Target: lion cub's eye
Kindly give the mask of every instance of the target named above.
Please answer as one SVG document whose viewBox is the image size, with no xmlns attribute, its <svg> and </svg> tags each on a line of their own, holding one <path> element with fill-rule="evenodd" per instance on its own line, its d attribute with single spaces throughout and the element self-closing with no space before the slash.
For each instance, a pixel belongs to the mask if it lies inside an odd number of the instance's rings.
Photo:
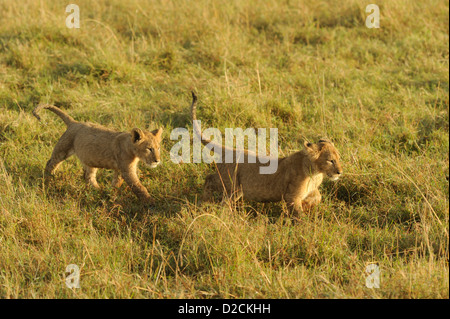
<svg viewBox="0 0 450 319">
<path fill-rule="evenodd" d="M 152 154 L 154 151 L 154 149 L 152 148 L 147 148 Z"/>
<path fill-rule="evenodd" d="M 334 165 L 335 165 L 336 161 L 335 163 L 335 160 L 329 160 L 330 163 Z"/>
</svg>

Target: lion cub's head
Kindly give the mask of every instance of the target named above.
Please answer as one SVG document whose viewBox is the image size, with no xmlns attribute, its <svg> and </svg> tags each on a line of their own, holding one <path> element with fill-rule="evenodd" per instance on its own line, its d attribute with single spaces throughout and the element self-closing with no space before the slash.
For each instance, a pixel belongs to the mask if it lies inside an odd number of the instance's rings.
<svg viewBox="0 0 450 319">
<path fill-rule="evenodd" d="M 318 171 L 324 174 L 333 181 L 338 180 L 342 173 L 342 168 L 340 162 L 340 157 L 339 153 L 335 147 L 332 142 L 326 139 L 321 139 L 317 144 L 309 143 L 305 142 L 305 147 L 312 158 Z"/>
<path fill-rule="evenodd" d="M 155 130 L 150 132 L 142 130 L 138 128 L 134 128 L 131 132 L 132 141 L 135 155 L 142 161 L 148 165 L 152 168 L 154 168 L 159 164 L 161 160 L 160 155 L 160 144 L 162 136 L 162 128 Z"/>
</svg>

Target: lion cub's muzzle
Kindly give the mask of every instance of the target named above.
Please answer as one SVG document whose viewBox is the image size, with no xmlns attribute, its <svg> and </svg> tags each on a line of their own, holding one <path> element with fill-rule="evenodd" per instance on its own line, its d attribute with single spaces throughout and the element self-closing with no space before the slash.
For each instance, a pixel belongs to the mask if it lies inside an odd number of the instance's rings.
<svg viewBox="0 0 450 319">
<path fill-rule="evenodd" d="M 160 160 L 157 160 L 153 162 L 148 164 L 150 167 L 151 168 L 155 168 L 160 164 Z"/>
<path fill-rule="evenodd" d="M 340 170 L 335 173 L 333 174 L 328 174 L 329 179 L 332 181 L 337 181 L 340 177 L 342 175 L 342 171 Z"/>
</svg>

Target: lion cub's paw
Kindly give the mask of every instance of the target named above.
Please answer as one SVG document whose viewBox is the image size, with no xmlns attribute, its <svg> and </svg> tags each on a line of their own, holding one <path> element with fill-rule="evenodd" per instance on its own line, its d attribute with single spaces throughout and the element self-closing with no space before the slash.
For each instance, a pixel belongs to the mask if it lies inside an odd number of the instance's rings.
<svg viewBox="0 0 450 319">
<path fill-rule="evenodd" d="M 156 202 L 155 199 L 154 199 L 150 197 L 143 197 L 141 200 L 143 205 L 148 206 L 155 206 Z"/>
</svg>

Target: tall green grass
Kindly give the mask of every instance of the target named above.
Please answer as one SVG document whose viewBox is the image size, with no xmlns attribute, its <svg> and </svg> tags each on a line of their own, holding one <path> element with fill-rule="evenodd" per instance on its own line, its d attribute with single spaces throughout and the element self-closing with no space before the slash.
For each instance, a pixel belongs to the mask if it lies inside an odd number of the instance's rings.
<svg viewBox="0 0 450 319">
<path fill-rule="evenodd" d="M 0 1 L 0 298 L 449 298 L 448 268 L 449 58 L 448 1 L 380 1 L 380 29 L 366 29 L 364 1 L 211 1 L 80 1 L 81 29 L 67 29 L 64 1 Z M 267 204 L 242 202 L 237 205 L 219 204 L 200 206 L 197 201 L 205 176 L 214 169 L 206 164 L 173 164 L 169 158 L 171 129 L 178 127 L 191 127 L 189 111 L 191 89 L 199 95 L 199 115 L 205 127 L 278 127 L 280 155 L 288 155 L 301 148 L 304 140 L 331 137 L 341 154 L 345 176 L 337 183 L 326 182 L 321 186 L 323 201 L 319 207 L 293 221 L 283 203 Z M 54 182 L 47 187 L 43 182 L 43 168 L 65 126 L 53 113 L 43 111 L 40 123 L 30 113 L 35 106 L 42 102 L 55 104 L 79 120 L 96 122 L 122 131 L 137 127 L 165 127 L 163 165 L 152 171 L 141 165 L 140 178 L 158 204 L 154 207 L 143 207 L 126 185 L 116 193 L 109 185 L 112 174 L 108 171 L 99 171 L 100 191 L 85 187 L 79 161 L 73 157 L 63 163 Z M 378 290 L 365 287 L 366 265 L 377 262 L 381 271 L 381 285 Z M 81 271 L 80 289 L 68 289 L 65 284 L 65 269 L 68 264 L 77 264 Z"/>
</svg>

